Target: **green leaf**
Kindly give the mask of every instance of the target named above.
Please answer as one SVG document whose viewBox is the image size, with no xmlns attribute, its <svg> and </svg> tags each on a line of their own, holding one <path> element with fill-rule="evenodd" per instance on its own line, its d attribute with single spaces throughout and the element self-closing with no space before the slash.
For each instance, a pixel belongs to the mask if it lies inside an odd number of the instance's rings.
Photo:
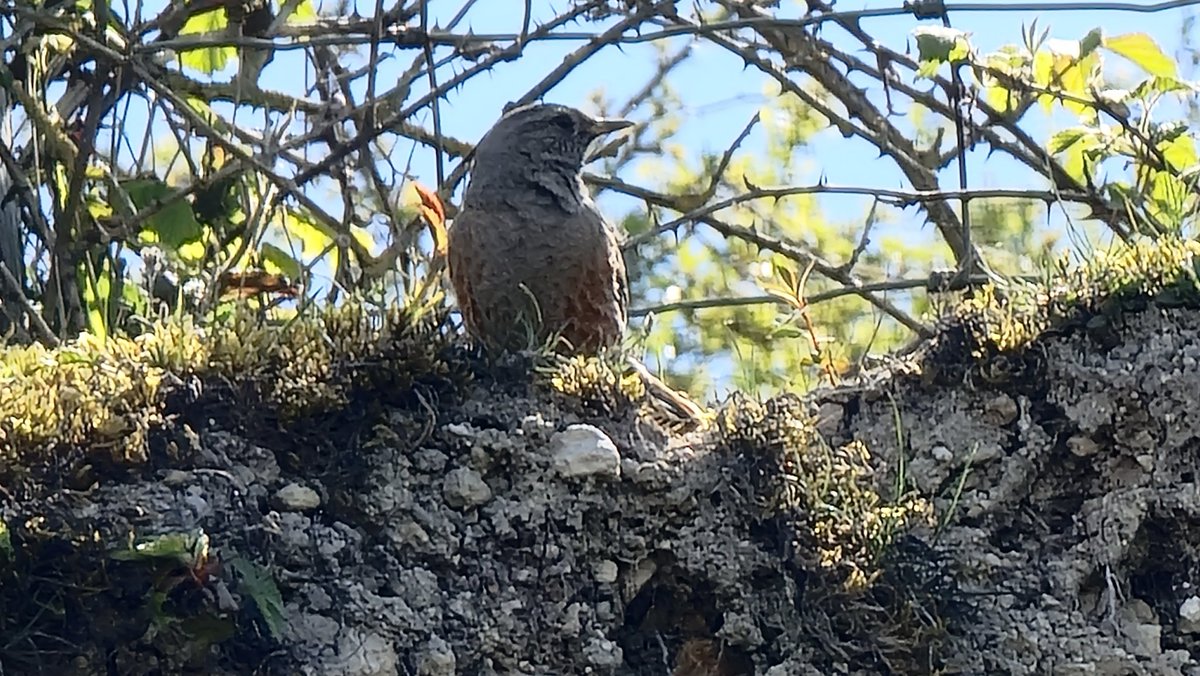
<svg viewBox="0 0 1200 676">
<path fill-rule="evenodd" d="M 301 273 L 301 263 L 281 248 L 270 243 L 263 243 L 260 251 L 264 265 L 264 269 L 268 272 L 281 274 L 292 280 L 300 279 Z"/>
<path fill-rule="evenodd" d="M 210 47 L 180 50 L 180 64 L 207 74 L 211 74 L 224 69 L 230 60 L 236 56 L 236 47 Z M 179 32 L 180 36 L 217 33 L 226 29 L 228 22 L 223 9 L 219 8 L 209 11 L 200 13 L 190 17 Z"/>
<path fill-rule="evenodd" d="M 80 273 L 83 278 L 82 293 L 86 311 L 86 319 L 88 331 L 102 340 L 109 336 L 109 310 L 112 291 L 112 270 L 106 258 L 103 263 L 98 275 L 90 257 L 85 257 Z"/>
<path fill-rule="evenodd" d="M 1166 55 L 1152 38 L 1145 33 L 1130 33 L 1121 35 L 1104 38 L 1103 43 L 1107 49 L 1133 62 L 1151 75 L 1167 77 L 1177 77 L 1176 64 Z"/>
<path fill-rule="evenodd" d="M 1084 127 L 1072 127 L 1055 133 L 1050 139 L 1047 146 L 1048 150 L 1051 154 L 1057 154 L 1070 148 L 1085 137 L 1092 134 L 1092 130 Z"/>
<path fill-rule="evenodd" d="M 283 630 L 285 621 L 284 606 L 278 587 L 266 569 L 251 561 L 239 558 L 231 561 L 230 565 L 242 579 L 239 588 L 244 590 L 253 601 L 263 617 L 269 631 L 273 638 L 278 638 Z"/>
<path fill-rule="evenodd" d="M 318 18 L 318 14 L 313 0 L 301 0 L 292 14 L 288 19 L 286 23 L 292 25 L 310 22 Z"/>
<path fill-rule="evenodd" d="M 1181 170 L 1196 167 L 1199 161 L 1194 139 L 1189 135 L 1182 133 L 1167 138 L 1159 142 L 1159 149 L 1172 167 Z"/>
<path fill-rule="evenodd" d="M 913 35 L 916 41 L 919 59 L 923 65 L 931 63 L 936 65 L 947 62 L 956 62 L 965 60 L 970 55 L 969 33 L 942 26 L 923 26 L 913 30 Z"/>
<path fill-rule="evenodd" d="M 159 210 L 146 220 L 142 227 L 140 238 L 144 243 L 159 243 L 169 251 L 176 252 L 186 244 L 197 241 L 203 232 L 202 227 L 196 219 L 191 207 L 186 200 L 179 199 Z M 126 191 L 135 207 L 141 210 L 164 199 L 173 192 L 166 183 L 155 177 L 122 180 L 120 185 Z"/>
<path fill-rule="evenodd" d="M 1080 57 L 1086 57 L 1100 47 L 1103 43 L 1104 39 L 1102 29 L 1098 27 L 1091 30 L 1084 38 L 1080 40 Z"/>
<path fill-rule="evenodd" d="M 1181 225 L 1190 191 L 1184 182 L 1164 170 L 1152 173 L 1150 197 L 1150 211 L 1158 220 L 1170 227 L 1177 227 Z"/>
<path fill-rule="evenodd" d="M 5 520 L 0 517 L 0 564 L 8 561 L 12 559 L 13 549 L 9 529 Z"/>
<path fill-rule="evenodd" d="M 116 550 L 109 555 L 114 559 L 128 561 L 149 560 L 170 560 L 194 569 L 208 557 L 209 537 L 202 529 L 185 533 L 169 533 L 143 540 L 130 549 Z"/>
</svg>

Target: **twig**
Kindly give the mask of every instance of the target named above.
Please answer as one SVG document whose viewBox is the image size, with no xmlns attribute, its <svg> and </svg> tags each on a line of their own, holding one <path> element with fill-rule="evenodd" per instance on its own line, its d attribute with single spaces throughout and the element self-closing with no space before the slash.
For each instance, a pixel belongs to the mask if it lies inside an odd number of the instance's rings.
<svg viewBox="0 0 1200 676">
<path fill-rule="evenodd" d="M 4 262 L 0 261 L 0 277 L 2 277 L 6 287 L 8 287 L 12 298 L 18 299 L 24 313 L 29 319 L 39 338 L 49 347 L 57 347 L 61 342 L 46 323 L 44 319 L 26 296 L 19 283 Z"/>
<path fill-rule="evenodd" d="M 944 275 L 934 274 L 926 277 L 898 279 L 861 284 L 854 287 L 847 286 L 804 295 L 804 302 L 811 305 L 851 295 L 861 295 L 866 292 L 880 292 L 922 289 L 941 292 L 958 290 L 992 281 L 990 277 L 982 274 L 969 276 L 948 287 L 942 288 L 938 286 L 944 279 Z M 635 317 L 672 312 L 771 304 L 791 306 L 788 301 L 774 295 L 758 295 L 754 296 L 690 299 L 632 309 L 628 315 Z M 1027 281 L 1034 281 L 1035 277 L 1019 277 Z"/>
</svg>

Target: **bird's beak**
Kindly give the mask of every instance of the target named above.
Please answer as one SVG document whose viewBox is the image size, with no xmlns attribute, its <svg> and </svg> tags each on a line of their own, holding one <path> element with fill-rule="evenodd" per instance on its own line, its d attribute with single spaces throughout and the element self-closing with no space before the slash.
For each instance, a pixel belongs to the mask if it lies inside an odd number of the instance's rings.
<svg viewBox="0 0 1200 676">
<path fill-rule="evenodd" d="M 632 126 L 636 123 L 632 121 L 618 118 L 602 118 L 593 120 L 592 130 L 595 137 L 600 137 Z"/>
</svg>

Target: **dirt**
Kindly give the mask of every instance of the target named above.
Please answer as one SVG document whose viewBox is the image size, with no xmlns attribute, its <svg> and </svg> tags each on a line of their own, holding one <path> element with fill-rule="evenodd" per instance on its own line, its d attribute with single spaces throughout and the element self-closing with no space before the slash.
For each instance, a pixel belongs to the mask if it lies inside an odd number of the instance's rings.
<svg viewBox="0 0 1200 676">
<path fill-rule="evenodd" d="M 755 472 L 762 464 L 718 430 L 671 434 L 628 407 L 595 407 L 528 385 L 479 381 L 466 392 L 406 397 L 411 406 L 359 404 L 334 416 L 282 425 L 226 401 L 181 403 L 144 467 L 114 466 L 66 452 L 56 466 L 7 472 L 0 512 L 13 541 L 0 577 L 0 674 L 330 674 L 350 676 L 488 674 L 738 675 L 743 674 L 1200 674 L 1200 380 L 1200 313 L 1154 307 L 1114 320 L 1115 339 L 1099 344 L 1083 330 L 1044 337 L 1018 354 L 976 363 L 931 346 L 923 354 L 775 409 L 811 412 L 829 448 L 864 443 L 879 496 L 916 495 L 932 502 L 934 520 L 888 536 L 868 585 L 849 590 L 796 546 L 802 515 L 779 509 Z M 112 557 L 140 538 L 199 530 L 208 536 L 209 556 L 184 566 Z M 270 602 L 237 562 L 253 563 L 279 592 L 281 620 L 273 624 Z M 936 360 L 961 359 L 962 371 L 937 368 Z"/>
</svg>

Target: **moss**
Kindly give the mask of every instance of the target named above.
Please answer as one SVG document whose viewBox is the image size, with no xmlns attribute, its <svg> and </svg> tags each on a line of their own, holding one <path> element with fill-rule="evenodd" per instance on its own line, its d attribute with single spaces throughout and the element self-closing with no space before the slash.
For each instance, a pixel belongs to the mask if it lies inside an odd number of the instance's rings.
<svg viewBox="0 0 1200 676">
<path fill-rule="evenodd" d="M 867 447 L 858 441 L 831 448 L 817 432 L 801 398 L 783 395 L 763 403 L 736 395 L 718 414 L 715 431 L 722 450 L 743 462 L 766 521 L 782 522 L 790 535 L 791 561 L 805 572 L 803 596 L 812 621 L 806 625 L 813 644 L 838 663 L 849 658 L 862 667 L 887 666 L 894 673 L 916 673 L 922 666 L 940 662 L 937 651 L 945 634 L 940 618 L 957 594 L 953 576 L 941 568 L 937 554 L 926 549 L 915 555 L 911 550 L 921 542 L 909 534 L 915 526 L 932 526 L 932 507 L 926 500 L 911 494 L 889 499 L 879 492 Z"/>
<path fill-rule="evenodd" d="M 586 407 L 597 412 L 612 414 L 629 409 L 646 398 L 646 390 L 638 374 L 627 367 L 624 358 L 616 353 L 606 353 L 599 356 L 577 356 L 542 355 L 542 365 L 535 368 L 535 383 L 580 402 Z"/>
<path fill-rule="evenodd" d="M 739 395 L 719 412 L 716 427 L 722 446 L 748 462 L 761 504 L 769 515 L 787 517 L 793 524 L 797 554 L 806 566 L 826 571 L 848 590 L 863 590 L 878 573 L 878 562 L 896 534 L 905 531 L 911 523 L 928 522 L 932 512 L 929 503 L 915 496 L 903 496 L 897 500 L 886 500 L 875 488 L 869 450 L 857 440 L 838 447 L 829 447 L 817 431 L 800 398 L 785 395 L 760 403 Z"/>
<path fill-rule="evenodd" d="M 960 346 L 970 358 L 982 359 L 1024 347 L 1046 332 L 1079 326 L 1100 338 L 1108 321 L 1125 311 L 1141 309 L 1149 301 L 1170 306 L 1200 306 L 1200 280 L 1197 275 L 1200 258 L 1200 242 L 1172 239 L 1150 240 L 1142 239 L 1130 244 L 1121 244 L 1109 252 L 1099 251 L 1086 264 L 1069 269 L 1063 265 L 1043 283 L 1020 286 L 985 285 L 953 310 L 944 328 L 954 342 L 954 334 L 961 331 Z"/>
<path fill-rule="evenodd" d="M 221 384 L 248 394 L 286 420 L 346 406 L 354 391 L 381 390 L 403 393 L 422 381 L 466 379 L 465 371 L 442 357 L 450 341 L 441 310 L 402 308 L 376 310 L 354 301 L 281 322 L 266 321 L 244 305 L 220 319 L 203 325 L 189 317 L 161 322 L 141 336 L 102 339 L 86 334 L 54 351 L 38 345 L 4 348 L 0 353 L 0 459 L 10 463 L 20 454 L 57 445 L 109 450 L 114 458 L 137 461 L 146 458 L 147 433 L 163 420 L 167 395 L 190 382 Z"/>
</svg>

